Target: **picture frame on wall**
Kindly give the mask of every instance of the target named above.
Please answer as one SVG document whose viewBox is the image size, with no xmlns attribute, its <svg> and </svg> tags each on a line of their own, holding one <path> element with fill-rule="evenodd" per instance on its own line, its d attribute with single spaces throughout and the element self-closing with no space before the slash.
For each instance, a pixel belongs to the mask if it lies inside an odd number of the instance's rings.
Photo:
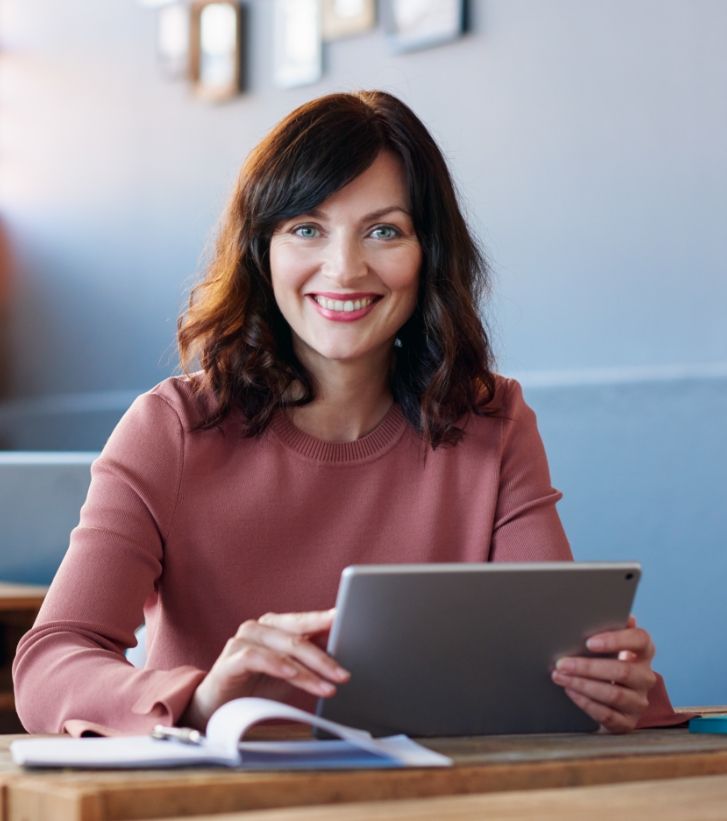
<svg viewBox="0 0 727 821">
<path fill-rule="evenodd" d="M 313 83 L 319 80 L 322 75 L 322 54 L 321 9 L 320 0 L 274 0 L 273 18 L 273 83 L 280 88 L 289 88 Z"/>
<path fill-rule="evenodd" d="M 390 0 L 381 7 L 385 12 L 384 25 L 395 52 L 404 52 L 433 47 L 456 40 L 463 35 L 466 29 L 466 17 L 467 7 L 466 0 Z"/>
<path fill-rule="evenodd" d="M 186 3 L 174 2 L 157 8 L 157 58 L 163 74 L 170 79 L 183 79 L 187 77 L 189 69 L 189 43 L 190 11 Z"/>
<path fill-rule="evenodd" d="M 376 21 L 376 0 L 322 0 L 322 37 L 324 41 L 330 41 L 363 33 L 374 28 Z"/>
<path fill-rule="evenodd" d="M 236 0 L 196 0 L 191 7 L 190 18 L 190 51 L 189 56 L 190 78 L 194 91 L 199 97 L 215 102 L 227 100 L 239 94 L 243 87 L 242 57 L 243 25 L 242 9 Z"/>
</svg>

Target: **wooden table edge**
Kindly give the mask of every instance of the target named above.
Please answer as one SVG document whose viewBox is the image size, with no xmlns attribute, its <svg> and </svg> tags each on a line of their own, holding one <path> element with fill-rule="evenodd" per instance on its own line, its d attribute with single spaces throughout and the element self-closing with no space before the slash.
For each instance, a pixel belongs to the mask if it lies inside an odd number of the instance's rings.
<svg viewBox="0 0 727 821">
<path fill-rule="evenodd" d="M 583 786 L 659 780 L 695 776 L 727 774 L 727 750 L 546 761 L 466 765 L 441 769 L 361 770 L 341 772 L 306 772 L 248 773 L 216 771 L 214 779 L 209 779 L 209 770 L 188 770 L 189 777 L 172 785 L 163 775 L 134 782 L 95 783 L 76 774 L 64 779 L 49 779 L 28 772 L 6 783 L 6 821 L 17 821 L 21 818 L 51 817 L 61 804 L 69 811 L 68 817 L 85 821 L 162 817 L 368 801 Z"/>
</svg>

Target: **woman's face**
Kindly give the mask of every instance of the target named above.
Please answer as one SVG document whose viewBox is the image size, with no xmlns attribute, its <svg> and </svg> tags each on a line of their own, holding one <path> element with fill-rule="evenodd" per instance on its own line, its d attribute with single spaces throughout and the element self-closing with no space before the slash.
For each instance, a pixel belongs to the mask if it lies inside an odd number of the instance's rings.
<svg viewBox="0 0 727 821">
<path fill-rule="evenodd" d="M 416 304 L 422 252 L 412 221 L 403 169 L 399 160 L 393 153 L 383 150 L 369 168 L 310 212 L 286 220 L 278 225 L 271 238 L 270 263 L 273 289 L 278 306 L 292 329 L 295 350 L 302 363 L 313 372 L 332 360 L 378 363 L 387 361 L 397 332 L 412 314 Z"/>
</svg>

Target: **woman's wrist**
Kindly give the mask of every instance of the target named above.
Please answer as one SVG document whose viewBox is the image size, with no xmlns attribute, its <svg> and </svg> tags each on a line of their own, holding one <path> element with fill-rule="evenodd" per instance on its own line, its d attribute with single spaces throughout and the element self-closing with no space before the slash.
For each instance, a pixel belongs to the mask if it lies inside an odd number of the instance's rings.
<svg viewBox="0 0 727 821">
<path fill-rule="evenodd" d="M 204 696 L 203 686 L 207 679 L 204 679 L 195 690 L 186 708 L 179 718 L 178 722 L 179 726 L 190 727 L 204 733 L 211 712 L 206 710 L 205 706 L 206 700 Z"/>
</svg>

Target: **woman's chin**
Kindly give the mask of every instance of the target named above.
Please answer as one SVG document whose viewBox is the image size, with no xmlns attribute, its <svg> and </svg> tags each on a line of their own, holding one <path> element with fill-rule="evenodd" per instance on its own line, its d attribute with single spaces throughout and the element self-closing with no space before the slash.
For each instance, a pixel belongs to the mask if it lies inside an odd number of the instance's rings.
<svg viewBox="0 0 727 821">
<path fill-rule="evenodd" d="M 392 355 L 389 345 L 385 352 L 380 349 L 367 349 L 363 350 L 338 347 L 316 351 L 314 355 L 314 362 L 309 363 L 309 367 L 316 368 L 356 367 L 364 369 L 369 368 L 378 373 L 381 372 L 382 367 L 386 367 L 381 357 L 387 357 Z"/>
</svg>

